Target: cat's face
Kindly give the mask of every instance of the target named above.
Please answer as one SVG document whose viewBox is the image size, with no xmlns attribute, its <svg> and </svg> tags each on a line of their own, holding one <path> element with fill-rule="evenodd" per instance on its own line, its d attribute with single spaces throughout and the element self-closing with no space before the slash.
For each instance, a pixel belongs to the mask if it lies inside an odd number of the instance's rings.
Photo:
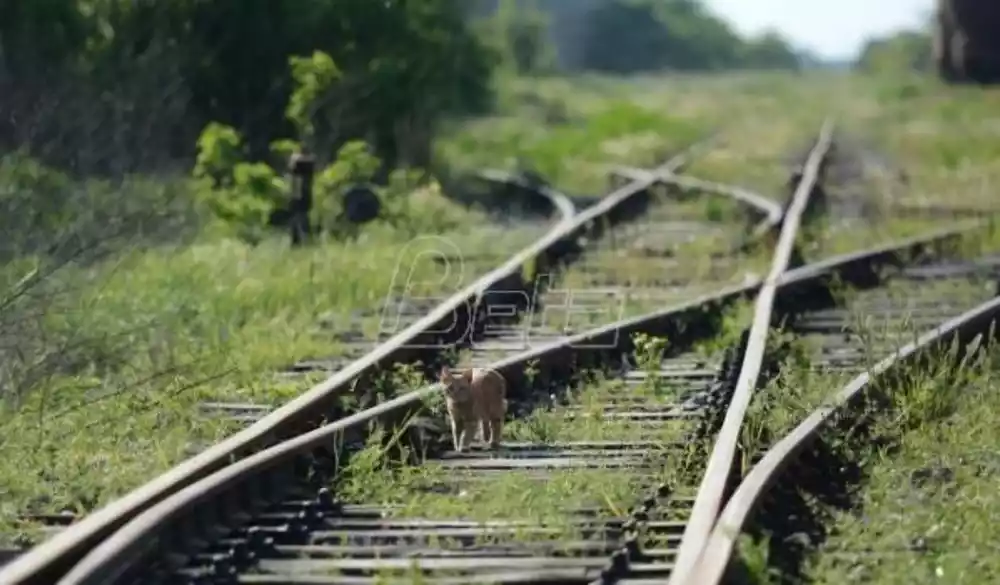
<svg viewBox="0 0 1000 585">
<path fill-rule="evenodd" d="M 471 372 L 462 374 L 456 376 L 446 365 L 440 373 L 439 380 L 443 386 L 446 396 L 458 402 L 462 402 L 471 398 L 471 381 L 470 376 Z"/>
</svg>

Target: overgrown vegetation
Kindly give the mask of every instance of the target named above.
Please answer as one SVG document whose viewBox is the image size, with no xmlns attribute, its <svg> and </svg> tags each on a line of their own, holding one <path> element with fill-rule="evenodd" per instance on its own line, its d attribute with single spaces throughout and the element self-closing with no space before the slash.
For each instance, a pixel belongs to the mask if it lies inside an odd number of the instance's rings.
<svg viewBox="0 0 1000 585">
<path fill-rule="evenodd" d="M 929 73 L 933 70 L 934 64 L 932 56 L 931 35 L 926 31 L 903 31 L 892 36 L 871 40 L 866 44 L 858 58 L 855 66 L 860 70 L 868 73 L 883 74 L 895 74 L 911 72 Z"/>
<path fill-rule="evenodd" d="M 104 2 L 66 1 L 53 6 L 24 2 L 6 3 L 0 31 L 4 93 L 8 96 L 4 136 L 82 171 L 134 167 L 191 152 L 195 136 L 210 121 L 234 126 L 247 140 L 252 159 L 266 156 L 270 142 L 288 135 L 290 127 L 283 114 L 294 79 L 287 60 L 321 51 L 331 56 L 341 74 L 327 99 L 339 107 L 329 131 L 336 145 L 352 139 L 370 139 L 379 156 L 392 165 L 411 150 L 402 142 L 415 141 L 426 150 L 431 136 L 417 137 L 445 114 L 489 107 L 490 75 L 497 58 L 469 30 L 456 0 L 433 0 L 417 3 L 313 0 L 289 2 L 219 0 L 162 4 L 112 0 Z M 116 140 L 84 149 L 99 128 L 100 137 L 115 136 Z"/>
<path fill-rule="evenodd" d="M 754 583 L 802 582 L 821 583 L 937 583 L 944 579 L 958 583 L 992 582 L 999 571 L 990 552 L 998 543 L 988 524 L 1000 508 L 994 496 L 997 472 L 995 462 L 982 448 L 994 431 L 996 348 L 974 347 L 955 370 L 955 344 L 868 392 L 877 397 L 864 403 L 869 409 L 853 425 L 827 425 L 812 456 L 838 468 L 819 474 L 795 467 L 799 480 L 785 485 L 779 499 L 790 506 L 768 513 L 795 514 L 799 520 L 787 523 L 777 519 L 765 525 L 781 529 L 752 541 L 744 535 L 739 552 Z M 812 385 L 788 385 L 772 396 L 780 402 L 768 410 L 793 419 L 786 422 L 772 416 L 767 417 L 777 437 L 791 430 L 806 412 L 831 396 L 844 381 L 832 378 L 825 382 L 814 380 Z M 785 394 L 790 390 L 810 404 L 798 404 Z M 788 534 L 787 524 L 800 531 L 798 535 Z M 761 555 L 777 559 L 769 564 Z"/>
<path fill-rule="evenodd" d="M 508 37 L 512 46 L 537 46 L 537 40 L 525 44 L 524 39 L 538 39 L 538 26 L 532 24 L 546 21 L 550 24 L 543 37 L 554 48 L 552 60 L 559 69 L 570 71 L 595 71 L 627 73 L 666 69 L 685 71 L 731 69 L 797 69 L 803 64 L 798 51 L 778 34 L 770 32 L 755 38 L 743 38 L 726 22 L 713 13 L 700 0 L 580 0 L 569 3 L 559 0 L 475 0 L 471 9 L 476 16 L 499 15 L 507 22 L 516 21 L 519 25 L 505 29 L 516 33 Z"/>
<path fill-rule="evenodd" d="M 996 348 L 955 361 L 955 344 L 928 359 L 922 360 L 877 384 L 863 401 L 856 401 L 841 421 L 825 425 L 817 445 L 801 456 L 801 464 L 793 464 L 765 502 L 751 529 L 754 539 L 741 538 L 740 554 L 751 583 L 813 582 L 822 583 L 860 582 L 899 583 L 905 566 L 910 581 L 937 582 L 944 576 L 962 583 L 989 582 L 997 570 L 981 552 L 996 540 L 981 530 L 969 531 L 967 509 L 997 508 L 993 500 L 978 498 L 982 467 L 975 458 L 982 436 L 957 431 L 967 421 L 974 425 L 987 424 L 979 408 L 994 401 L 990 372 L 995 371 Z M 800 356 L 787 360 L 780 376 L 755 396 L 741 440 L 743 474 L 768 447 L 792 431 L 810 412 L 829 402 L 846 382 L 944 319 L 941 311 L 928 315 L 912 302 L 912 291 L 905 282 L 896 282 L 883 291 L 862 292 L 843 289 L 835 293 L 852 313 L 848 326 L 854 348 L 830 347 L 824 352 L 807 337 L 800 340 Z M 981 280 L 922 283 L 922 292 L 948 301 L 948 314 L 956 315 L 993 297 L 992 284 Z M 994 235 L 986 234 L 963 245 L 966 255 L 994 251 L 998 243 Z M 954 468 L 972 465 L 967 481 L 955 480 Z M 935 485 L 942 473 L 948 490 L 922 491 L 924 485 Z M 928 541 L 946 525 L 954 529 L 949 536 Z M 931 531 L 919 534 L 911 532 L 919 525 Z M 966 506 L 962 493 L 977 502 Z M 982 481 L 993 481 L 987 471 Z"/>
<path fill-rule="evenodd" d="M 877 434 L 896 439 L 879 447 L 858 447 L 857 456 L 865 463 L 866 482 L 852 511 L 828 510 L 834 535 L 815 552 L 806 571 L 814 583 L 842 583 L 846 574 L 849 580 L 883 583 L 988 583 L 1000 579 L 1000 568 L 993 553 L 1000 544 L 994 526 L 1000 507 L 996 497 L 1000 466 L 992 445 L 998 426 L 996 380 L 999 353 L 995 346 L 970 357 L 956 378 L 932 367 L 916 372 L 892 394 L 894 413 L 881 421 Z"/>
</svg>

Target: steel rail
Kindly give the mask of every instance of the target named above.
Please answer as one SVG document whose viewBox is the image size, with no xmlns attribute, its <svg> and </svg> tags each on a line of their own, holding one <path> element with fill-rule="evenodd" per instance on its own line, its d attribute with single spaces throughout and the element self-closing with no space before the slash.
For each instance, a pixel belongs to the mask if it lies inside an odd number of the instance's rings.
<svg viewBox="0 0 1000 585">
<path fill-rule="evenodd" d="M 545 185 L 528 184 L 524 179 L 514 174 L 494 169 L 481 169 L 475 173 L 475 176 L 489 182 L 504 183 L 517 186 L 529 192 L 541 195 L 546 205 L 552 208 L 560 219 L 560 223 L 571 221 L 577 212 L 576 207 L 570 198 L 566 195 Z M 555 230 L 559 224 L 551 228 Z"/>
<path fill-rule="evenodd" d="M 670 583 L 678 583 L 694 565 L 722 506 L 726 482 L 731 471 L 744 418 L 758 381 L 772 318 L 772 312 L 779 282 L 788 267 L 798 234 L 798 228 L 812 192 L 819 179 L 827 153 L 832 143 L 833 125 L 832 120 L 826 120 L 819 137 L 806 162 L 801 179 L 794 194 L 779 235 L 770 271 L 757 296 L 749 338 L 736 387 L 720 431 L 708 460 L 705 474 L 699 487 L 690 518 L 685 528 L 674 571 L 671 575 Z"/>
<path fill-rule="evenodd" d="M 803 422 L 773 445 L 743 479 L 723 510 L 696 564 L 682 585 L 714 585 L 721 582 L 744 526 L 769 488 L 806 447 L 814 441 L 823 427 L 835 414 L 851 404 L 884 375 L 957 339 L 960 350 L 965 350 L 979 337 L 995 331 L 996 322 L 1000 316 L 1000 297 L 996 297 L 922 334 L 850 381 L 826 403 L 812 412 Z"/>
<path fill-rule="evenodd" d="M 751 237 L 760 237 L 768 229 L 779 224 L 785 212 L 781 205 L 751 190 L 736 186 L 709 181 L 686 175 L 679 175 L 675 173 L 662 171 L 650 171 L 633 167 L 617 166 L 612 171 L 633 181 L 647 180 L 652 174 L 659 180 L 683 189 L 689 189 L 718 194 L 727 196 L 750 207 L 767 210 L 767 217 L 751 232 Z"/>
<path fill-rule="evenodd" d="M 260 420 L 194 456 L 109 504 L 83 518 L 0 569 L 0 581 L 6 585 L 49 584 L 102 540 L 130 519 L 156 503 L 252 452 L 275 442 L 281 434 L 307 418 L 314 418 L 345 392 L 357 389 L 358 380 L 391 362 L 426 331 L 432 329 L 463 309 L 468 310 L 491 287 L 518 273 L 525 263 L 580 235 L 595 223 L 623 210 L 626 204 L 656 184 L 656 177 L 652 176 L 618 188 L 584 211 L 562 219 L 543 237 L 511 257 L 508 261 L 441 303 L 427 315 L 330 377 L 289 401 Z M 695 153 L 717 137 L 712 133 L 675 155 L 657 170 L 674 172 L 683 167 Z M 543 193 L 548 197 L 565 197 L 543 186 Z M 564 201 L 554 205 L 562 211 L 569 210 Z"/>
<path fill-rule="evenodd" d="M 285 469 L 298 456 L 334 444 L 350 430 L 382 420 L 416 405 L 441 389 L 436 384 L 412 392 L 288 440 L 232 464 L 178 491 L 129 520 L 124 526 L 97 546 L 59 581 L 60 585 L 109 583 L 141 561 L 145 552 L 160 545 L 166 531 L 184 519 L 187 512 L 203 503 L 222 497 L 238 485 L 261 480 L 267 473 Z M 599 351 L 623 333 L 658 331 L 671 336 L 684 330 L 688 323 L 702 317 L 707 306 L 717 311 L 743 298 L 754 298 L 768 284 L 780 286 L 782 294 L 801 294 L 828 285 L 831 279 L 865 282 L 875 266 L 898 265 L 903 257 L 957 240 L 982 226 L 982 222 L 970 222 L 932 234 L 900 241 L 862 252 L 844 255 L 778 274 L 774 283 L 760 281 L 727 289 L 663 311 L 614 323 L 509 357 L 491 365 L 509 379 L 516 379 L 531 364 L 546 366 L 555 363 L 569 363 L 588 351 Z"/>
<path fill-rule="evenodd" d="M 864 357 L 845 355 L 853 352 L 841 326 L 849 326 L 851 316 L 837 316 L 839 303 L 829 295 L 830 288 L 845 284 L 855 288 L 877 314 L 881 309 L 898 315 L 899 305 L 885 304 L 884 286 L 900 280 L 918 283 L 933 281 L 973 282 L 968 272 L 982 266 L 980 262 L 955 264 L 947 258 L 956 252 L 961 255 L 961 248 L 954 245 L 962 235 L 973 236 L 982 228 L 993 227 L 987 222 L 965 222 L 933 235 L 927 234 L 863 252 L 831 259 L 788 272 L 782 280 L 776 311 L 791 317 L 792 332 L 797 331 L 818 343 L 820 354 L 814 365 L 841 371 L 852 361 L 863 370 L 867 365 Z M 676 487 L 664 482 L 644 491 L 628 516 L 613 518 L 616 526 L 632 525 L 620 538 L 619 545 L 596 580 L 570 575 L 563 582 L 596 584 L 668 581 L 676 558 L 676 548 L 694 498 L 677 494 Z M 931 326 L 951 318 L 948 292 L 931 286 L 929 292 L 932 301 L 936 297 L 940 301 L 915 309 L 918 315 L 937 316 Z M 724 413 L 730 396 L 715 394 L 721 414 L 710 409 L 704 414 L 711 418 Z M 546 572 L 519 574 L 523 582 L 545 582 Z M 745 337 L 743 343 L 728 348 L 740 356 L 745 349 Z M 1000 256 L 993 255 L 985 264 L 994 267 L 1000 265 Z M 769 359 L 781 356 L 781 348 L 768 348 Z M 641 544 L 644 539 L 653 539 L 652 549 L 647 549 Z M 734 385 L 738 370 L 734 374 L 722 374 Z M 666 525 L 672 520 L 681 524 L 680 529 Z M 724 357 L 721 372 L 729 372 Z M 815 340 L 816 335 L 827 336 L 825 341 Z M 708 396 L 713 395 L 713 385 L 708 385 Z M 941 255 L 940 260 L 931 260 L 930 255 Z M 644 527 L 651 519 L 657 526 Z M 776 370 L 768 370 L 769 377 L 776 374 Z M 698 430 L 691 439 L 698 441 Z M 883 274 L 882 267 L 889 268 L 889 272 Z M 819 276 L 826 271 L 829 277 Z"/>
</svg>

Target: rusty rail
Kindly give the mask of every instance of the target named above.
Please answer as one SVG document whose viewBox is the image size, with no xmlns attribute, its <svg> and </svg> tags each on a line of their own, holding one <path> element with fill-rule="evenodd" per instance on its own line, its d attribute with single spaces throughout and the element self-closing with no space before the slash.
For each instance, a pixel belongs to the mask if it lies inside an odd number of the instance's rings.
<svg viewBox="0 0 1000 585">
<path fill-rule="evenodd" d="M 731 471 L 744 418 L 756 386 L 764 355 L 768 332 L 771 326 L 773 306 L 780 280 L 787 270 L 796 241 L 801 218 L 813 189 L 819 180 L 826 155 L 832 143 L 833 123 L 828 120 L 824 125 L 816 144 L 810 154 L 782 226 L 770 271 L 757 296 L 748 342 L 734 394 L 714 447 L 709 457 L 707 469 L 699 488 L 690 519 L 685 529 L 675 568 L 671 576 L 671 583 L 680 583 L 693 566 L 703 548 L 723 502 L 725 486 Z"/>
<path fill-rule="evenodd" d="M 816 409 L 792 431 L 773 445 L 743 479 L 723 510 L 709 536 L 699 558 L 680 585 L 715 585 L 721 582 L 743 528 L 763 497 L 781 474 L 818 436 L 820 430 L 835 414 L 844 410 L 882 377 L 894 369 L 900 368 L 955 340 L 959 342 L 959 347 L 963 352 L 980 336 L 985 336 L 993 330 L 1000 315 L 1000 296 L 982 304 L 938 326 L 902 347 L 853 379 L 834 395 L 829 403 Z"/>
</svg>

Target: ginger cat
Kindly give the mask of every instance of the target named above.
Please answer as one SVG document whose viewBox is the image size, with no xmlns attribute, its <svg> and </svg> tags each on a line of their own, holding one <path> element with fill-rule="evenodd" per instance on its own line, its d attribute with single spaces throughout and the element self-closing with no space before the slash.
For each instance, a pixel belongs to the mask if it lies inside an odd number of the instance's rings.
<svg viewBox="0 0 1000 585">
<path fill-rule="evenodd" d="M 460 372 L 452 372 L 448 366 L 443 366 L 440 375 L 440 381 L 444 387 L 447 408 L 451 424 L 453 443 L 455 450 L 461 453 L 470 446 L 477 429 L 481 431 L 482 440 L 489 443 L 491 448 L 497 448 L 500 443 L 507 408 L 506 393 L 506 381 L 498 372 L 485 368 L 473 368 Z"/>
</svg>

